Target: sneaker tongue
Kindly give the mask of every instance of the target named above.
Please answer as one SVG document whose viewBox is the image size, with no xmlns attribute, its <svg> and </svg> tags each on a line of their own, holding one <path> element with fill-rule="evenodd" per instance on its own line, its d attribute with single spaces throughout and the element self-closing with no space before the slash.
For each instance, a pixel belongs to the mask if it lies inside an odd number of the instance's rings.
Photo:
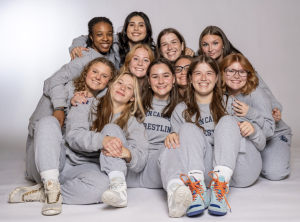
<svg viewBox="0 0 300 222">
<path fill-rule="evenodd" d="M 112 177 L 111 183 L 113 184 L 117 183 L 121 183 L 124 182 L 123 178 L 119 177 L 114 177 L 113 179 Z"/>
<path fill-rule="evenodd" d="M 225 177 L 223 176 L 219 176 L 218 178 L 220 182 L 225 182 Z"/>
<path fill-rule="evenodd" d="M 47 188 L 48 190 L 52 190 L 54 186 L 53 187 L 53 182 L 54 181 L 50 180 L 48 181 L 47 182 Z"/>
</svg>

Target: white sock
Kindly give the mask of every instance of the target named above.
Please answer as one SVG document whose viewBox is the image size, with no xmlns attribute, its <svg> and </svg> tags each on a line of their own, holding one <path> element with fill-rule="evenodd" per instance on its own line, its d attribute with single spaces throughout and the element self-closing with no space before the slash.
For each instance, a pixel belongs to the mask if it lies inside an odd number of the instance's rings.
<svg viewBox="0 0 300 222">
<path fill-rule="evenodd" d="M 59 181 L 59 170 L 57 169 L 54 169 L 50 170 L 44 171 L 40 173 L 42 181 L 43 181 L 43 183 L 47 182 L 49 180 Z"/>
<path fill-rule="evenodd" d="M 189 178 L 191 176 L 194 176 L 196 180 L 204 182 L 204 173 L 200 170 L 191 170 L 193 171 L 189 171 L 188 174 Z"/>
<path fill-rule="evenodd" d="M 119 171 L 111 171 L 108 175 L 109 179 L 111 180 L 116 177 L 120 177 L 121 178 L 125 181 L 125 176 L 123 172 Z"/>
<path fill-rule="evenodd" d="M 185 185 L 182 180 L 178 179 L 173 179 L 169 181 L 167 187 L 167 192 L 169 190 L 171 185 L 174 183 L 180 185 Z"/>
<path fill-rule="evenodd" d="M 224 176 L 225 178 L 225 182 L 229 182 L 232 176 L 233 172 L 229 167 L 225 166 L 215 166 L 213 171 L 219 176 Z M 217 178 L 215 174 L 214 173 L 214 178 Z"/>
</svg>

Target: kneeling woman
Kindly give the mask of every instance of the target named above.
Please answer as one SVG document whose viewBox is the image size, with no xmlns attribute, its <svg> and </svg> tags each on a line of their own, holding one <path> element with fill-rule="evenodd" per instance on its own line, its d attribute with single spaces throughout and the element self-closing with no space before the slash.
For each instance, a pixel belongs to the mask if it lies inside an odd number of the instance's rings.
<svg viewBox="0 0 300 222">
<path fill-rule="evenodd" d="M 104 191 L 108 189 L 110 173 L 106 160 L 102 161 L 102 155 L 100 155 L 100 150 L 108 152 L 114 157 L 121 157 L 119 158 L 106 157 L 112 159 L 110 164 L 117 163 L 116 169 L 118 177 L 122 177 L 122 172 L 126 174 L 126 167 L 133 170 L 138 170 L 143 168 L 145 164 L 148 151 L 148 142 L 144 134 L 144 128 L 141 122 L 144 117 L 143 109 L 140 105 L 139 88 L 137 78 L 129 73 L 118 76 L 110 86 L 105 96 L 102 97 L 96 107 L 94 105 L 97 100 L 90 98 L 88 104 L 78 104 L 77 107 L 72 107 L 67 118 L 67 130 L 66 135 L 62 143 L 57 142 L 51 145 L 49 141 L 62 141 L 61 134 L 55 133 L 55 129 L 59 129 L 59 125 L 57 121 L 52 123 L 47 128 L 53 128 L 53 131 L 48 131 L 47 136 L 40 139 L 36 144 L 37 148 L 49 149 L 49 145 L 53 149 L 62 149 L 65 153 L 60 160 L 60 165 L 64 165 L 63 171 L 59 175 L 59 181 L 57 172 L 46 174 L 47 178 L 43 178 L 44 186 L 40 184 L 30 188 L 14 190 L 10 195 L 11 202 L 24 202 L 24 198 L 32 200 L 42 200 L 46 199 L 42 212 L 45 215 L 53 215 L 61 212 L 61 203 L 72 204 L 88 204 L 101 202 L 101 196 Z M 37 158 L 37 161 L 42 161 L 50 156 L 43 155 L 42 159 Z M 101 161 L 101 170 L 98 162 Z M 118 178 L 117 181 L 122 180 Z"/>
<path fill-rule="evenodd" d="M 229 190 L 229 185 L 239 187 L 244 187 L 249 186 L 254 183 L 259 176 L 262 163 L 259 151 L 265 147 L 265 137 L 260 128 L 254 124 L 245 121 L 242 123 L 238 122 L 234 117 L 228 115 L 224 106 L 223 98 L 220 85 L 221 81 L 217 63 L 209 57 L 204 55 L 196 58 L 190 65 L 189 74 L 188 97 L 186 101 L 179 104 L 175 108 L 171 118 L 171 124 L 173 132 L 165 140 L 178 143 L 178 136 L 180 143 L 180 148 L 172 149 L 168 149 L 161 158 L 161 167 L 169 170 L 162 174 L 163 184 L 168 193 L 169 215 L 172 217 L 179 217 L 183 215 L 188 206 L 187 215 L 192 216 L 202 213 L 207 206 L 210 214 L 223 215 L 227 214 L 227 203 L 226 196 Z M 206 173 L 212 170 L 213 167 L 213 172 L 209 172 L 212 179 L 210 187 L 212 191 L 210 201 L 207 195 L 205 183 L 204 182 Z M 184 179 L 182 173 L 188 174 L 186 182 Z M 190 190 L 184 185 L 184 181 L 190 188 Z"/>
</svg>

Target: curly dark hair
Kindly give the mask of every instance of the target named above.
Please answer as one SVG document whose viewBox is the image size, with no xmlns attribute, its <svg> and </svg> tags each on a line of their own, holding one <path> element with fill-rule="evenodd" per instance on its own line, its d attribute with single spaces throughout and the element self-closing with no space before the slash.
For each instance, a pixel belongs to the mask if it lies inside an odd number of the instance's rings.
<svg viewBox="0 0 300 222">
<path fill-rule="evenodd" d="M 130 21 L 132 17 L 136 16 L 140 16 L 144 20 L 146 28 L 147 34 L 145 38 L 140 43 L 148 44 L 154 52 L 155 48 L 155 44 L 152 37 L 152 29 L 150 21 L 148 17 L 145 13 L 141 12 L 133 11 L 135 12 L 130 13 L 126 18 L 123 26 L 122 31 L 117 33 L 118 38 L 119 52 L 119 53 L 121 60 L 122 65 L 125 61 L 126 54 L 130 51 L 129 44 L 128 45 L 129 40 L 127 34 L 127 29 Z"/>
<path fill-rule="evenodd" d="M 93 43 L 92 39 L 89 37 L 92 36 L 93 29 L 94 25 L 101 22 L 108 23 L 110 26 L 111 24 L 112 30 L 114 30 L 112 22 L 107 18 L 105 17 L 95 17 L 89 21 L 88 26 L 88 38 L 86 42 L 87 47 L 91 47 Z"/>
</svg>

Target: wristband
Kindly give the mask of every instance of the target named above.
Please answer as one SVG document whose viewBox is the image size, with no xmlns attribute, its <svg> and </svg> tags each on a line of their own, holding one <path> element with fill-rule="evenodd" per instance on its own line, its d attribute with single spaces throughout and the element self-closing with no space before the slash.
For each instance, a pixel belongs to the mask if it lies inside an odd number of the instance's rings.
<svg viewBox="0 0 300 222">
<path fill-rule="evenodd" d="M 57 106 L 54 110 L 54 111 L 59 110 L 64 111 L 64 108 L 58 107 Z"/>
</svg>

